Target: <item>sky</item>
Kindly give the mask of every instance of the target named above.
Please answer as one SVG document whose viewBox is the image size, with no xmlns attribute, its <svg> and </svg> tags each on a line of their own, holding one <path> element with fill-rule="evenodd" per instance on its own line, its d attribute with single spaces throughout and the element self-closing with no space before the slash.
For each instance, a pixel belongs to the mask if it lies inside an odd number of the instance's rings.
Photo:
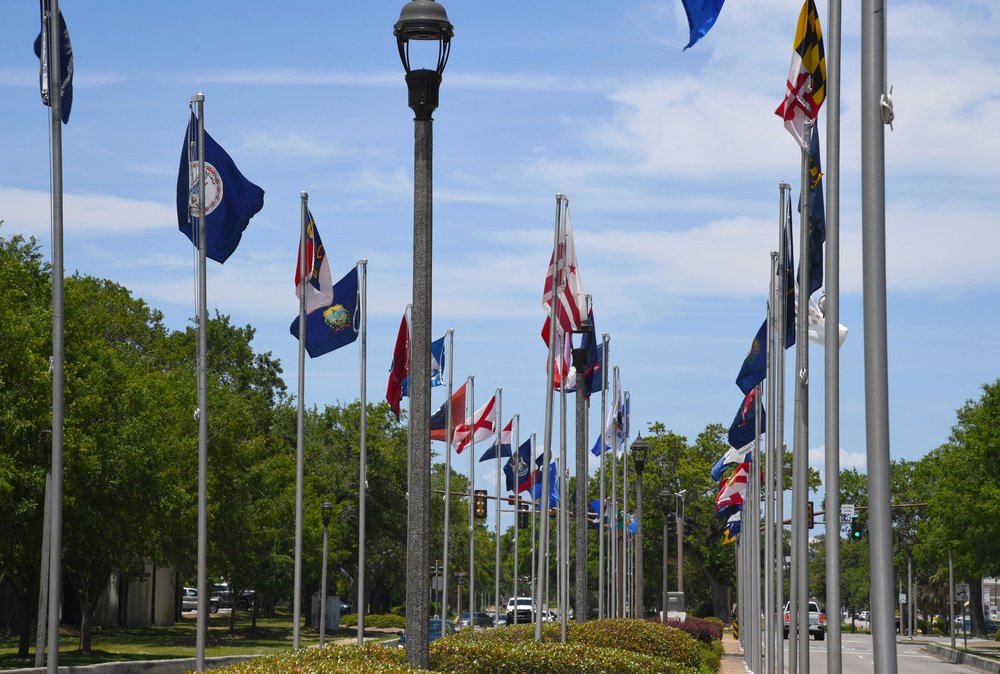
<svg viewBox="0 0 1000 674">
<path fill-rule="evenodd" d="M 473 374 L 477 407 L 501 387 L 503 422 L 519 413 L 521 438 L 544 431 L 546 349 L 541 339 L 543 282 L 552 248 L 556 193 L 568 195 L 583 287 L 592 295 L 597 332 L 610 334 L 611 358 L 631 399 L 633 436 L 657 422 L 692 442 L 709 423 L 730 424 L 743 398 L 734 380 L 765 312 L 771 250 L 778 248 L 778 184 L 787 181 L 798 196 L 801 152 L 774 112 L 783 97 L 800 3 L 796 0 L 729 1 L 709 35 L 687 51 L 688 27 L 680 0 L 623 2 L 450 0 L 443 4 L 456 30 L 434 120 L 433 338 L 455 329 L 454 386 Z M 280 359 L 290 394 L 296 392 L 298 344 L 287 329 L 298 310 L 293 281 L 302 191 L 306 191 L 337 280 L 360 259 L 367 259 L 367 399 L 382 400 L 398 326 L 411 294 L 414 131 L 393 30 L 403 3 L 263 2 L 259 0 L 152 3 L 62 0 L 75 55 L 74 104 L 63 134 L 66 270 L 111 279 L 162 312 L 168 328 L 183 330 L 195 314 L 195 249 L 176 228 L 175 175 L 193 94 L 205 93 L 205 127 L 251 181 L 265 189 L 265 203 L 226 265 L 208 262 L 208 307 L 256 329 L 254 348 Z M 885 212 L 890 456 L 915 461 L 948 440 L 956 411 L 999 377 L 1000 275 L 998 218 L 1000 138 L 1000 10 L 992 0 L 953 3 L 895 0 L 887 10 L 887 73 L 895 108 L 893 127 L 885 130 Z M 50 259 L 50 116 L 40 100 L 33 41 L 40 28 L 36 3 L 0 3 L 0 221 L 0 236 L 36 236 Z M 861 221 L 860 2 L 844 2 L 842 36 L 840 312 L 849 334 L 840 352 L 840 467 L 867 471 Z M 354 401 L 361 391 L 357 345 L 306 362 L 305 402 L 319 407 Z M 823 472 L 823 349 L 811 347 L 809 465 Z M 476 465 L 476 487 L 493 489 L 496 465 Z M 599 432 L 600 397 L 593 398 L 589 437 Z M 413 47 L 414 67 L 433 66 L 427 54 Z M 444 402 L 444 388 L 433 389 L 432 409 Z M 820 114 L 825 166 L 827 111 Z M 827 3 L 819 0 L 820 19 L 826 30 Z M 791 395 L 785 436 L 791 440 Z M 465 473 L 465 454 L 454 465 Z"/>
</svg>

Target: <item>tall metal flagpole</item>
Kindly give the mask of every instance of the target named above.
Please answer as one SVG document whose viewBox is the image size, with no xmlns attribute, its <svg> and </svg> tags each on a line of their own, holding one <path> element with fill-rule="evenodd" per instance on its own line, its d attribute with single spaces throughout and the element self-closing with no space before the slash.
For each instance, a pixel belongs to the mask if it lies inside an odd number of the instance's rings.
<svg viewBox="0 0 1000 674">
<path fill-rule="evenodd" d="M 358 587 L 356 604 L 357 608 L 357 645 L 363 646 L 366 605 L 366 512 L 367 472 L 367 413 L 366 390 L 367 342 L 367 259 L 362 257 L 357 263 L 360 269 L 359 304 L 361 308 L 360 335 L 360 397 L 359 480 Z M 326 602 L 325 595 L 321 601 Z M 304 325 L 304 321 L 300 321 L 300 325 Z"/>
<path fill-rule="evenodd" d="M 301 567 L 304 461 L 304 386 L 306 323 L 306 275 L 305 242 L 307 234 L 308 210 L 308 194 L 304 190 L 300 194 L 300 223 L 299 269 L 303 270 L 300 281 L 299 296 L 298 384 L 296 469 L 294 563 L 293 637 L 293 648 L 298 649 L 300 645 L 301 600 Z"/>
<path fill-rule="evenodd" d="M 533 464 L 537 445 L 536 440 L 536 435 L 533 431 L 531 435 L 531 461 L 529 461 L 530 481 L 530 490 L 532 506 L 529 511 L 530 515 L 531 558 L 530 563 L 531 572 L 530 591 L 533 597 L 533 606 L 538 607 L 541 601 L 538 593 L 538 586 L 536 580 L 537 558 L 536 521 L 536 513 L 537 509 L 534 506 L 534 496 L 536 483 L 535 478 L 537 472 L 534 468 Z M 517 620 L 515 610 L 515 624 Z"/>
<path fill-rule="evenodd" d="M 65 358 L 64 323 L 65 312 L 64 293 L 62 120 L 61 102 L 61 60 L 55 49 L 60 45 L 58 0 L 51 0 L 50 13 L 46 16 L 49 102 L 52 151 L 51 182 L 52 234 L 52 363 L 51 499 L 48 586 L 48 656 L 46 664 L 48 674 L 57 674 L 59 658 L 59 632 L 62 568 L 64 400 L 65 376 L 64 366 Z"/>
<path fill-rule="evenodd" d="M 775 599 L 774 594 L 775 556 L 774 485 L 775 452 L 774 435 L 775 397 L 775 359 L 782 349 L 776 342 L 775 333 L 775 310 L 779 288 L 777 273 L 778 269 L 778 253 L 771 250 L 771 277 L 767 316 L 767 350 L 768 354 L 765 391 L 767 403 L 766 408 L 771 410 L 765 430 L 764 468 L 765 472 L 764 489 L 765 512 L 764 517 L 764 635 L 764 673 L 774 674 L 774 650 L 779 644 L 775 644 Z"/>
<path fill-rule="evenodd" d="M 519 414 L 514 414 L 514 421 L 511 466 L 514 477 L 514 492 L 513 496 L 515 505 L 514 540 L 514 561 L 512 577 L 513 583 L 513 595 L 516 605 L 516 599 L 518 595 L 519 551 L 520 507 L 519 476 L 513 459 L 518 458 L 520 446 L 519 437 L 520 423 Z M 500 608 L 498 605 L 497 610 L 497 620 L 495 620 L 495 625 L 498 621 Z"/>
<path fill-rule="evenodd" d="M 783 620 L 784 590 L 784 461 L 785 450 L 784 431 L 785 406 L 786 326 L 789 319 L 786 315 L 787 276 L 785 255 L 787 234 L 791 225 L 790 208 L 790 185 L 781 181 L 779 185 L 779 205 L 781 209 L 779 235 L 779 267 L 778 278 L 779 296 L 776 308 L 776 338 L 781 347 L 775 350 L 775 413 L 775 498 L 776 546 L 775 589 L 776 595 L 775 616 L 776 626 L 781 625 Z M 776 672 L 784 672 L 784 645 L 779 640 L 775 646 Z M 790 656 L 790 663 L 795 661 Z"/>
<path fill-rule="evenodd" d="M 562 219 L 564 201 L 568 206 L 568 199 L 560 193 L 556 193 L 555 232 L 553 250 L 554 276 L 549 301 L 550 311 L 549 350 L 547 362 L 545 426 L 543 444 L 542 487 L 542 506 L 546 514 L 540 521 L 540 531 L 537 578 L 537 599 L 540 603 L 545 597 L 545 582 L 547 578 L 549 524 L 547 514 L 549 502 L 549 484 L 553 423 L 553 406 L 552 383 L 554 379 L 554 361 L 557 335 L 558 311 L 558 293 L 562 292 L 565 282 L 564 273 L 565 263 L 559 247 L 564 235 Z M 535 641 L 542 641 L 542 615 L 540 610 L 535 610 Z"/>
<path fill-rule="evenodd" d="M 444 509 L 443 560 L 444 571 L 442 580 L 441 605 L 441 619 L 447 619 L 448 613 L 448 579 L 450 572 L 449 558 L 450 540 L 450 511 L 451 493 L 450 489 L 451 477 L 452 420 L 453 370 L 453 342 L 454 330 L 450 328 L 447 332 L 446 347 L 446 359 L 448 371 L 447 380 L 447 394 L 445 410 L 446 435 L 445 448 Z"/>
<path fill-rule="evenodd" d="M 467 409 L 465 418 L 469 428 L 469 444 L 466 449 L 469 453 L 469 559 L 469 612 L 470 618 L 475 615 L 475 506 L 474 502 L 475 484 L 475 414 L 474 375 L 469 375 L 467 387 Z"/>
<path fill-rule="evenodd" d="M 883 105 L 888 103 L 885 78 L 885 0 L 862 0 L 862 239 L 864 318 L 864 345 L 867 457 L 869 496 L 869 537 L 871 568 L 872 621 L 875 668 L 881 674 L 895 674 L 897 670 L 894 623 L 890 483 L 885 246 L 885 185 L 884 116 L 892 109 L 883 110 Z"/>
<path fill-rule="evenodd" d="M 575 428 L 575 451 L 576 497 L 574 506 L 575 512 L 575 545 L 574 549 L 575 571 L 575 621 L 580 624 L 589 618 L 588 601 L 587 563 L 588 557 L 588 468 L 587 445 L 587 410 L 589 393 L 586 384 L 587 351 L 581 348 L 573 350 L 574 365 L 577 382 L 575 398 L 576 405 Z M 592 326 L 589 338 L 594 339 Z"/>
<path fill-rule="evenodd" d="M 839 381 L 839 202 L 840 178 L 841 30 L 841 0 L 829 0 L 826 42 L 827 69 L 826 94 L 827 126 L 825 196 L 826 215 L 825 294 L 824 312 L 827 323 L 824 336 L 825 428 L 825 540 L 840 541 L 840 530 Z M 839 545 L 828 545 L 826 553 L 826 606 L 841 607 L 841 553 Z M 834 620 L 827 625 L 827 674 L 840 674 L 842 667 L 841 620 Z"/>
<path fill-rule="evenodd" d="M 617 485 L 617 468 L 619 443 L 617 430 L 613 428 L 611 441 L 612 453 L 612 487 L 610 520 L 611 562 L 611 618 L 621 618 L 619 590 L 620 578 L 617 526 L 618 514 Z M 617 394 L 620 389 L 619 368 L 616 364 L 613 369 L 612 400 L 613 414 L 617 415 L 619 402 Z"/>
<path fill-rule="evenodd" d="M 599 499 L 598 511 L 599 553 L 598 612 L 598 619 L 606 619 L 605 552 L 605 512 L 606 508 L 605 463 L 605 433 L 608 378 L 609 336 L 605 331 L 602 335 L 602 375 L 600 444 L 599 453 L 600 462 Z"/>
<path fill-rule="evenodd" d="M 557 506 L 557 528 L 558 562 L 557 566 L 558 590 L 557 603 L 559 615 L 561 642 L 566 643 L 566 614 L 568 606 L 568 583 L 569 561 L 567 554 L 567 522 L 566 512 L 567 504 L 566 484 L 567 458 L 567 401 L 565 376 L 561 376 L 560 381 L 560 457 L 558 477 L 559 483 L 559 500 Z M 564 375 L 569 370 L 564 366 Z"/>
<path fill-rule="evenodd" d="M 207 446 L 208 424 L 207 397 L 207 306 L 206 241 L 207 217 L 204 200 L 206 180 L 204 152 L 204 93 L 199 93 L 192 97 L 191 104 L 197 103 L 198 136 L 196 142 L 199 187 L 197 196 L 198 232 L 198 356 L 197 371 L 198 407 L 196 411 L 199 439 L 198 461 L 199 466 L 198 523 L 197 563 L 198 567 L 198 606 L 196 648 L 196 669 L 204 672 L 208 611 L 207 572 Z M 191 148 L 191 139 L 189 139 L 189 157 Z"/>
<path fill-rule="evenodd" d="M 496 445 L 496 486 L 495 557 L 495 576 L 494 617 L 498 617 L 500 604 L 500 539 L 501 499 L 501 489 L 500 484 L 502 436 L 502 388 L 498 387 L 496 391 Z M 470 626 L 475 624 L 470 613 Z"/>
</svg>

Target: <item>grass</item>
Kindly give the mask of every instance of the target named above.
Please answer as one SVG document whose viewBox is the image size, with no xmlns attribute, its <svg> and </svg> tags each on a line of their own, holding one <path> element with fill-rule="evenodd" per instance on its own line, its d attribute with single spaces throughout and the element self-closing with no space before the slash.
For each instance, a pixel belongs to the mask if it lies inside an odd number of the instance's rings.
<svg viewBox="0 0 1000 674">
<path fill-rule="evenodd" d="M 194 613 L 186 614 L 175 625 L 138 628 L 94 627 L 91 653 L 79 652 L 79 629 L 73 625 L 60 628 L 59 665 L 86 665 L 114 661 L 151 660 L 196 657 L 197 619 Z M 291 651 L 293 641 L 292 618 L 287 610 L 269 618 L 257 617 L 257 627 L 253 629 L 250 616 L 244 613 L 237 614 L 235 630 L 229 631 L 229 612 L 210 615 L 205 650 L 206 657 L 233 655 L 270 655 Z M 29 658 L 17 657 L 18 637 L 0 638 L 0 670 L 34 667 L 34 635 L 32 635 Z M 357 641 L 356 628 L 343 627 L 337 632 L 327 631 L 327 643 L 345 640 Z M 300 629 L 300 647 L 319 645 L 319 631 Z M 398 630 L 383 631 L 365 629 L 365 638 L 395 640 Z"/>
</svg>

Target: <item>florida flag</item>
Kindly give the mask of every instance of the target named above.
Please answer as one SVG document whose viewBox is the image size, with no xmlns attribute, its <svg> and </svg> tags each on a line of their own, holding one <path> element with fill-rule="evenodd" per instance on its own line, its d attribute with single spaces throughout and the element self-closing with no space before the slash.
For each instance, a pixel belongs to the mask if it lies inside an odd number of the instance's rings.
<svg viewBox="0 0 1000 674">
<path fill-rule="evenodd" d="M 805 133 L 807 121 L 815 120 L 825 98 L 826 67 L 822 36 L 817 9 L 814 0 L 805 0 L 798 21 L 794 42 L 794 48 L 784 98 L 775 113 L 782 118 L 785 126 L 803 149 L 809 151 L 809 145 Z"/>
<path fill-rule="evenodd" d="M 472 420 L 456 426 L 452 444 L 456 446 L 456 451 L 460 453 L 473 442 L 483 442 L 491 437 L 496 431 L 496 396 L 494 395 L 476 412 Z"/>
</svg>

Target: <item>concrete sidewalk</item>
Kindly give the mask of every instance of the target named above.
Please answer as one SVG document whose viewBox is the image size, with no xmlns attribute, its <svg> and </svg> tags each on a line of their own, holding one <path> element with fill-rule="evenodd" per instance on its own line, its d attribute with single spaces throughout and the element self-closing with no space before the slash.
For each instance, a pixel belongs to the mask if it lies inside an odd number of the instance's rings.
<svg viewBox="0 0 1000 674">
<path fill-rule="evenodd" d="M 737 639 L 734 638 L 731 632 L 724 632 L 722 641 L 724 650 L 720 664 L 719 674 L 746 674 L 746 670 L 744 660 L 744 655 Z"/>
</svg>

